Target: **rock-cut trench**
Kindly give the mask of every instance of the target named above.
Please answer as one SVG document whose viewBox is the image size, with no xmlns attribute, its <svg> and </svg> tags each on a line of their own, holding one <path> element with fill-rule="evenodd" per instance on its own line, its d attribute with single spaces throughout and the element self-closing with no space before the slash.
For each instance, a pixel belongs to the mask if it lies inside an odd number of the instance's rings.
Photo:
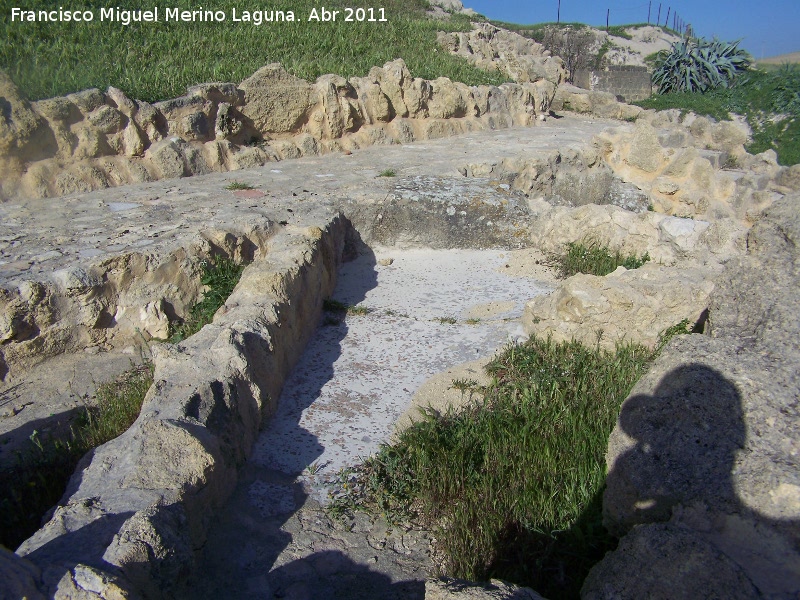
<svg viewBox="0 0 800 600">
<path fill-rule="evenodd" d="M 208 597 L 300 597 L 319 598 L 371 597 L 371 593 L 414 598 L 430 564 L 424 539 L 418 539 L 419 532 L 405 532 L 397 539 L 377 520 L 361 516 L 348 525 L 334 522 L 319 508 L 328 504 L 331 477 L 344 468 L 355 465 L 389 439 L 399 418 L 410 408 L 414 394 L 427 379 L 454 366 L 483 358 L 523 336 L 519 320 L 526 301 L 551 289 L 546 281 L 514 268 L 518 262 L 532 263 L 529 250 L 403 249 L 374 248 L 342 266 L 333 299 L 344 305 L 364 307 L 366 315 L 328 310 L 285 385 L 276 412 L 261 433 L 227 509 L 223 509 L 211 529 L 201 570 L 191 593 Z M 378 586 L 368 594 L 362 587 Z"/>
</svg>

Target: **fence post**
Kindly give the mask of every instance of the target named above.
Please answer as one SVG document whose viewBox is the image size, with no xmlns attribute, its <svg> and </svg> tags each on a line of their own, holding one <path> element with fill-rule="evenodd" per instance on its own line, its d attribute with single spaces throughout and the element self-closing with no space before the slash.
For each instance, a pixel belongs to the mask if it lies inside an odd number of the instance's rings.
<svg viewBox="0 0 800 600">
<path fill-rule="evenodd" d="M 609 23 L 610 9 L 611 8 L 607 9 L 607 34 L 609 31 Z"/>
<path fill-rule="evenodd" d="M 557 19 L 557 24 L 560 24 L 560 10 L 561 0 L 558 0 Z"/>
<path fill-rule="evenodd" d="M 659 3 L 659 6 L 657 20 L 656 25 L 659 26 L 660 24 L 661 5 L 661 3 Z"/>
<path fill-rule="evenodd" d="M 671 11 L 671 7 L 668 7 L 668 10 L 667 15 L 665 21 L 665 27 L 667 27 L 668 28 L 670 12 Z"/>
</svg>

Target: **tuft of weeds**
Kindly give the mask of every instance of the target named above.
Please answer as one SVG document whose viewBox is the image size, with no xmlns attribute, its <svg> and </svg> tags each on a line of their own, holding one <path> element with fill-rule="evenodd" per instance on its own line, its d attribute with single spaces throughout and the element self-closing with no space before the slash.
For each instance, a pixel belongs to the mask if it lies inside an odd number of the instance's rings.
<svg viewBox="0 0 800 600">
<path fill-rule="evenodd" d="M 378 174 L 378 177 L 396 177 L 397 173 L 396 170 L 392 169 L 387 169 Z"/>
<path fill-rule="evenodd" d="M 201 264 L 203 271 L 201 282 L 206 288 L 202 300 L 194 305 L 190 310 L 186 319 L 179 323 L 171 324 L 169 342 L 176 343 L 182 341 L 200 330 L 203 326 L 212 322 L 214 314 L 225 302 L 236 286 L 246 265 L 236 263 L 230 259 L 219 256 L 209 261 L 203 261 Z"/>
<path fill-rule="evenodd" d="M 605 455 L 609 436 L 615 424 L 621 403 L 661 349 L 675 335 L 690 332 L 687 320 L 665 330 L 655 351 L 636 344 L 619 344 L 614 351 L 533 336 L 524 343 L 510 346 L 486 367 L 493 381 L 484 387 L 473 380 L 454 380 L 452 387 L 478 396 L 469 406 L 441 413 L 428 408 L 419 420 L 361 465 L 340 474 L 331 506 L 332 514 L 343 515 L 361 509 L 381 512 L 393 522 L 412 520 L 433 531 L 437 554 L 443 558 L 443 572 L 451 576 L 474 580 L 497 578 L 532 587 L 548 598 L 577 598 L 587 572 L 617 543 L 602 526 L 602 495 L 605 479 Z"/>
<path fill-rule="evenodd" d="M 252 185 L 245 183 L 237 181 L 233 181 L 224 188 L 227 190 L 235 191 L 240 190 L 251 190 L 256 189 Z"/>
<path fill-rule="evenodd" d="M 113 439 L 128 429 L 138 416 L 145 396 L 153 382 L 153 364 L 146 360 L 143 365 L 134 367 L 112 382 L 102 384 L 96 389 L 96 404 L 84 408 L 72 422 L 67 440 L 34 432 L 30 437 L 32 446 L 17 455 L 17 463 L 13 468 L 0 471 L 0 544 L 13 549 L 37 530 L 43 516 L 61 497 L 79 461 L 88 451 Z"/>
<path fill-rule="evenodd" d="M 640 257 L 633 255 L 624 255 L 619 251 L 611 252 L 609 248 L 594 242 L 570 242 L 563 254 L 551 256 L 552 265 L 557 271 L 560 277 L 565 278 L 580 273 L 603 276 L 613 272 L 619 265 L 629 269 L 635 269 L 640 267 L 650 260 L 648 252 Z"/>
<path fill-rule="evenodd" d="M 465 322 L 470 325 L 475 325 L 480 324 L 481 320 L 480 318 L 467 318 Z"/>
<path fill-rule="evenodd" d="M 471 392 L 476 391 L 479 387 L 478 382 L 473 379 L 454 379 L 451 383 L 451 388 L 458 390 L 462 392 Z"/>
<path fill-rule="evenodd" d="M 349 315 L 364 316 L 372 312 L 372 309 L 362 305 L 351 305 L 329 298 L 323 300 L 323 310 L 331 312 L 343 312 Z"/>
<path fill-rule="evenodd" d="M 442 317 L 438 317 L 434 319 L 436 321 L 442 324 L 455 324 L 458 322 L 457 319 L 451 316 L 444 316 Z"/>
</svg>

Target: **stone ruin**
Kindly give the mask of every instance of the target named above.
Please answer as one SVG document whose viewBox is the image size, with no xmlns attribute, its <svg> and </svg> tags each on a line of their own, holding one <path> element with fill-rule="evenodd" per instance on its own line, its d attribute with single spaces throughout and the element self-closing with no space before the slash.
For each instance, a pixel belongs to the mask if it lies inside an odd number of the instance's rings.
<svg viewBox="0 0 800 600">
<path fill-rule="evenodd" d="M 180 215 L 180 232 L 147 234 L 145 221 L 170 221 L 156 194 L 136 202 L 108 202 L 111 212 L 143 209 L 140 237 L 154 246 L 130 252 L 105 241 L 102 254 L 71 258 L 68 239 L 35 239 L 3 230 L 3 257 L 24 257 L 4 265 L 0 305 L 0 379 L 11 379 L 50 355 L 126 345 L 137 335 L 156 338 L 199 297 L 199 262 L 214 254 L 253 262 L 213 323 L 178 346 L 154 346 L 155 382 L 132 429 L 86 456 L 47 523 L 16 551 L 0 553 L 2 583 L 11 596 L 72 598 L 171 597 L 191 574 L 211 516 L 222 507 L 262 422 L 273 412 L 283 381 L 309 339 L 340 264 L 364 242 L 471 243 L 454 232 L 475 223 L 493 223 L 483 242 L 492 247 L 502 237 L 547 251 L 587 239 L 629 252 L 649 252 L 654 264 L 604 277 L 575 276 L 526 307 L 526 332 L 589 340 L 604 328 L 604 345 L 627 339 L 654 345 L 658 331 L 684 318 L 704 326 L 706 334 L 675 338 L 626 400 L 609 445 L 604 520 L 622 542 L 592 570 L 581 595 L 586 598 L 644 598 L 672 590 L 685 597 L 790 598 L 800 587 L 797 547 L 800 476 L 797 463 L 797 258 L 800 170 L 778 166 L 774 153 L 752 156 L 743 151 L 747 133 L 736 125 L 639 110 L 604 94 L 561 85 L 557 60 L 545 57 L 544 80 L 495 88 L 472 88 L 442 79 L 431 82 L 413 78 L 400 60 L 375 69 L 365 78 L 322 77 L 311 85 L 270 64 L 242 83 L 196 85 L 185 97 L 153 105 L 129 99 L 113 88 L 28 103 L 6 78 L 0 81 L 9 116 L 0 122 L 0 165 L 3 175 L 3 228 L 21 231 L 26 203 L 46 209 L 48 196 L 79 193 L 59 201 L 69 212 L 80 206 L 85 192 L 116 185 L 259 166 L 275 160 L 510 126 L 530 126 L 549 111 L 575 111 L 577 121 L 614 126 L 571 146 L 524 152 L 494 160 L 464 157 L 450 175 L 490 188 L 503 197 L 466 204 L 421 194 L 404 197 L 400 183 L 367 192 L 351 192 L 334 202 L 310 201 L 295 215 L 299 200 L 270 198 L 270 209 L 258 209 L 259 196 L 243 194 L 226 206 L 201 198 L 192 213 Z M 534 593 L 497 584 L 491 589 L 459 588 L 482 597 L 536 597 Z M 451 588 L 431 582 L 425 597 L 451 597 Z M 32 242 L 46 252 L 29 258 L 20 253 Z M 429 174 L 418 186 L 446 185 Z M 417 222 L 433 224 L 420 238 Z"/>
</svg>

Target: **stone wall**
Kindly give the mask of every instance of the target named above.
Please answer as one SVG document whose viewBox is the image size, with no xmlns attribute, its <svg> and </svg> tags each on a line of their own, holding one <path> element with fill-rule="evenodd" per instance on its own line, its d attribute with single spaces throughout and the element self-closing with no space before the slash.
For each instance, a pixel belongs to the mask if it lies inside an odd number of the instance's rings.
<svg viewBox="0 0 800 600">
<path fill-rule="evenodd" d="M 441 77 L 431 81 L 413 77 L 401 58 L 372 69 L 367 76 L 348 78 L 325 74 L 312 83 L 294 77 L 277 64 L 269 64 L 238 85 L 231 83 L 209 83 L 190 87 L 185 96 L 153 104 L 128 98 L 121 90 L 112 87 L 105 92 L 93 89 L 62 97 L 28 102 L 7 76 L 0 71 L 0 104 L 7 107 L 8 118 L 0 120 L 0 200 L 12 198 L 43 198 L 165 178 L 249 168 L 277 160 L 336 151 L 350 151 L 367 145 L 400 143 L 444 137 L 470 131 L 531 125 L 549 109 L 559 80 L 558 65 L 546 57 L 539 57 L 548 67 L 521 83 L 473 87 Z"/>
<path fill-rule="evenodd" d="M 649 98 L 652 94 L 651 74 L 646 67 L 627 65 L 613 65 L 601 70 L 580 70 L 575 73 L 574 82 L 576 86 L 587 90 L 607 92 L 612 93 L 622 101 L 631 102 Z"/>
<path fill-rule="evenodd" d="M 18 558 L 0 552 L 0 573 L 9 574 L 18 589 L 37 587 L 49 598 L 173 598 L 192 571 L 196 552 L 202 546 L 213 511 L 223 505 L 235 484 L 238 470 L 248 455 L 263 419 L 273 412 L 284 382 L 317 325 L 324 300 L 334 289 L 338 268 L 353 238 L 348 221 L 335 211 L 322 207 L 312 210 L 303 224 L 283 228 L 274 236 L 268 256 L 257 258 L 244 272 L 240 282 L 213 322 L 178 346 L 154 346 L 155 382 L 146 396 L 140 416 L 126 433 L 88 454 L 80 464 L 62 500 L 47 524 L 17 549 Z"/>
</svg>

